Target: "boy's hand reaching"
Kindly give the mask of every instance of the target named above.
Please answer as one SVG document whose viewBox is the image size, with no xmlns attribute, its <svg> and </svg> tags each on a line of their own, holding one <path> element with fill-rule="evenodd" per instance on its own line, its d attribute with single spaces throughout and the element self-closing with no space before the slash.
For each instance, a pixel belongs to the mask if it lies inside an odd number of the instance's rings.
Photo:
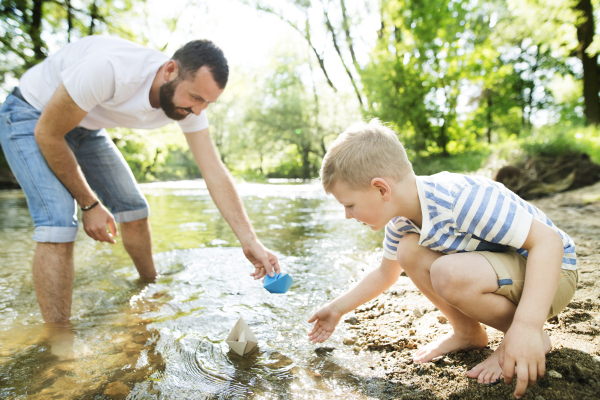
<svg viewBox="0 0 600 400">
<path fill-rule="evenodd" d="M 543 378 L 545 371 L 545 353 L 543 340 L 539 330 L 528 326 L 514 324 L 508 331 L 505 336 L 504 341 L 505 346 L 504 352 L 499 355 L 499 363 L 502 368 L 506 384 L 512 383 L 515 373 L 517 374 L 517 382 L 514 394 L 515 398 L 521 398 L 528 387 L 534 385 L 537 379 Z"/>
<path fill-rule="evenodd" d="M 315 343 L 321 343 L 328 339 L 334 331 L 343 314 L 336 312 L 329 304 L 316 312 L 308 321 L 309 323 L 316 322 L 312 330 L 309 334 L 309 340 Z"/>
</svg>

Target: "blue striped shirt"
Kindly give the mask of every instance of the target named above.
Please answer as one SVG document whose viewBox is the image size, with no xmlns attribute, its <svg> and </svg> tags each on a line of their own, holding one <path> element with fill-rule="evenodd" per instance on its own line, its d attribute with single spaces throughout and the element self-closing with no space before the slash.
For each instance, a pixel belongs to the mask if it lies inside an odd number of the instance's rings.
<svg viewBox="0 0 600 400">
<path fill-rule="evenodd" d="M 566 233 L 556 227 L 542 211 L 519 197 L 500 183 L 481 177 L 442 172 L 431 176 L 417 176 L 417 188 L 422 211 L 423 220 L 421 230 L 411 221 L 401 216 L 393 218 L 386 226 L 386 233 L 383 246 L 385 258 L 396 260 L 397 247 L 399 240 L 406 234 L 412 232 L 420 235 L 419 245 L 447 254 L 474 251 L 485 251 L 502 252 L 512 248 L 525 257 L 529 254 L 522 246 L 526 239 L 534 218 L 546 224 L 556 231 L 562 239 L 564 250 L 562 269 L 577 270 L 574 242 Z"/>
</svg>

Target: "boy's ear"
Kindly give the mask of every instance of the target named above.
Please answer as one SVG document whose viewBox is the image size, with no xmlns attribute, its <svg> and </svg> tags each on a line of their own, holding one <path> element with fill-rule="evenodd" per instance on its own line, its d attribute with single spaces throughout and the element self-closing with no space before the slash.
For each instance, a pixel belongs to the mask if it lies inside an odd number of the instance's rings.
<svg viewBox="0 0 600 400">
<path fill-rule="evenodd" d="M 381 178 L 374 178 L 371 182 L 371 187 L 377 189 L 383 198 L 384 201 L 389 201 L 391 197 L 391 188 L 387 181 L 385 179 Z"/>
</svg>

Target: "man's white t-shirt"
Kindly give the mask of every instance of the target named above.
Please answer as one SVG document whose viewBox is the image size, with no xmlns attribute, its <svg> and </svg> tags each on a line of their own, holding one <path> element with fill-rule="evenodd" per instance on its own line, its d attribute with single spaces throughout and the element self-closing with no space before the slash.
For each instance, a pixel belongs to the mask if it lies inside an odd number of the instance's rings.
<svg viewBox="0 0 600 400">
<path fill-rule="evenodd" d="M 149 93 L 158 69 L 170 59 L 165 54 L 122 39 L 98 36 L 90 36 L 69 44 L 26 72 L 21 78 L 19 87 L 24 98 L 35 108 L 41 111 L 62 82 L 76 104 L 88 113 L 78 126 L 93 130 L 117 127 L 144 129 L 154 129 L 173 122 L 160 108 L 153 108 L 150 104 Z M 184 132 L 195 132 L 208 128 L 208 120 L 204 110 L 200 115 L 189 114 L 185 119 L 178 122 Z"/>
</svg>

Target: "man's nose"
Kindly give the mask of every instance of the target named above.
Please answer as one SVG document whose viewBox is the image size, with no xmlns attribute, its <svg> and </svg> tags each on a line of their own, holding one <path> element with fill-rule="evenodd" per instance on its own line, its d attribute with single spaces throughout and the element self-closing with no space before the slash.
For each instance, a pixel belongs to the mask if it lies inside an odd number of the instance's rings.
<svg viewBox="0 0 600 400">
<path fill-rule="evenodd" d="M 192 108 L 193 113 L 196 115 L 198 115 L 204 110 L 208 107 L 208 103 L 203 103 L 196 105 L 193 107 Z"/>
</svg>

